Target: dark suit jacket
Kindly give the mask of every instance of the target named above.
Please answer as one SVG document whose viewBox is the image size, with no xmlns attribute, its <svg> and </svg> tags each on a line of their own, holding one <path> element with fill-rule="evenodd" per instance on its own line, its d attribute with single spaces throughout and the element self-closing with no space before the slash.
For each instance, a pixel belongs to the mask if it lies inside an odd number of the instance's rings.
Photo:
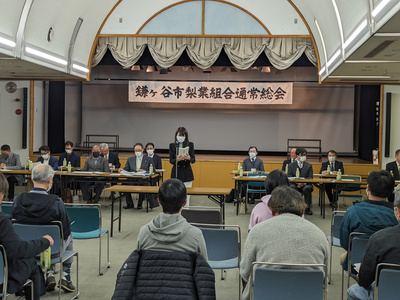
<svg viewBox="0 0 400 300">
<path fill-rule="evenodd" d="M 189 182 L 194 180 L 193 172 L 190 164 L 191 164 L 195 163 L 194 144 L 191 142 L 189 142 L 189 154 L 191 159 L 190 160 L 180 161 L 178 163 L 178 167 L 177 178 L 184 182 Z M 171 173 L 171 178 L 176 178 L 176 144 L 172 142 L 169 146 L 169 157 L 170 163 L 174 165 L 173 166 Z"/>
<path fill-rule="evenodd" d="M 254 169 L 255 167 L 257 171 L 264 171 L 264 167 L 263 162 L 262 160 L 256 157 L 254 165 Z M 243 171 L 251 171 L 252 166 L 251 163 L 250 158 L 246 158 L 243 162 Z"/>
<path fill-rule="evenodd" d="M 58 165 L 61 166 L 63 165 L 64 158 L 67 160 L 67 166 L 70 161 L 72 167 L 80 167 L 80 156 L 74 152 L 71 153 L 71 155 L 69 155 L 65 152 L 61 154 L 60 153 L 59 162 L 58 160 Z"/>
<path fill-rule="evenodd" d="M 386 170 L 390 172 L 391 170 L 393 173 L 395 181 L 396 180 L 400 180 L 400 176 L 396 161 L 392 161 L 394 162 L 391 162 L 387 164 L 386 165 Z"/>
<path fill-rule="evenodd" d="M 155 169 L 162 169 L 162 164 L 161 157 L 159 155 L 155 154 L 154 154 L 152 158 L 154 163 L 153 166 L 155 171 Z"/>
<path fill-rule="evenodd" d="M 58 169 L 58 162 L 57 158 L 56 158 L 52 156 L 50 156 L 49 160 L 49 164 L 56 172 Z M 44 163 L 44 159 L 40 156 L 37 161 L 38 162 Z"/>
<path fill-rule="evenodd" d="M 344 168 L 343 163 L 339 161 L 335 161 L 334 164 L 334 170 L 330 170 L 333 171 L 338 171 L 340 169 L 342 174 L 344 174 Z M 328 165 L 330 165 L 330 163 L 328 160 L 327 162 L 323 162 L 321 166 L 320 173 L 321 175 L 323 171 L 327 170 Z"/>
<path fill-rule="evenodd" d="M 114 152 L 112 152 L 110 151 L 108 155 L 108 162 L 111 163 L 112 163 L 113 167 L 114 165 L 116 169 L 120 168 L 121 164 L 120 165 L 118 154 Z"/>
<path fill-rule="evenodd" d="M 125 171 L 132 172 L 137 172 L 136 161 L 136 156 L 133 156 L 128 158 L 126 164 L 124 168 Z M 142 158 L 142 160 L 140 168 L 141 169 L 148 171 L 149 171 L 150 164 L 153 164 L 153 169 L 154 167 L 153 159 L 145 155 L 143 155 Z"/>
<path fill-rule="evenodd" d="M 308 179 L 312 179 L 313 177 L 313 169 L 311 164 L 307 162 L 303 162 L 303 166 L 300 170 L 300 177 L 302 177 Z M 297 168 L 299 168 L 297 161 L 293 162 L 294 163 L 289 164 L 288 171 L 288 177 L 295 177 Z"/>
<path fill-rule="evenodd" d="M 284 160 L 283 162 L 282 171 L 285 171 L 286 167 L 287 164 L 288 166 L 291 162 L 292 163 L 291 157 L 290 159 Z M 294 161 L 296 160 L 295 158 Z"/>
</svg>

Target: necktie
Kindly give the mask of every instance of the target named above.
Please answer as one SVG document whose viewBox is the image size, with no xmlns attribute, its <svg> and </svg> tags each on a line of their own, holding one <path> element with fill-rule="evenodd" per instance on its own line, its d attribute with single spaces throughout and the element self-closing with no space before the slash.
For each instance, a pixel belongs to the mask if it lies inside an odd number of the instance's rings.
<svg viewBox="0 0 400 300">
<path fill-rule="evenodd" d="M 138 158 L 137 163 L 137 169 L 138 171 L 141 167 L 141 158 Z"/>
<path fill-rule="evenodd" d="M 253 159 L 251 159 L 251 165 L 253 169 L 255 165 L 255 160 Z"/>
<path fill-rule="evenodd" d="M 331 171 L 334 171 L 334 163 L 332 161 L 331 166 Z"/>
</svg>

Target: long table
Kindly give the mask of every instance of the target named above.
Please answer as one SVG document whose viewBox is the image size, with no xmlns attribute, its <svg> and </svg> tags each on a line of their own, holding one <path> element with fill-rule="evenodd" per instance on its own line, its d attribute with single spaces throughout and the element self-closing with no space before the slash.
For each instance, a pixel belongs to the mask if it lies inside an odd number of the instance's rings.
<svg viewBox="0 0 400 300">
<path fill-rule="evenodd" d="M 110 232 L 111 238 L 113 235 L 113 223 L 118 220 L 118 231 L 121 232 L 121 212 L 122 204 L 121 197 L 115 198 L 114 194 L 117 192 L 122 193 L 135 193 L 154 194 L 158 194 L 159 186 L 139 186 L 119 185 L 115 185 L 105 189 L 105 191 L 112 192 L 112 196 L 111 217 L 111 225 Z M 230 194 L 231 190 L 230 188 L 217 188 L 198 187 L 194 188 L 187 188 L 187 195 L 207 195 L 209 199 L 216 203 L 221 207 L 222 213 L 222 217 L 223 225 L 225 222 L 225 200 L 226 196 Z M 114 203 L 119 199 L 119 211 L 118 216 L 114 219 Z M 148 201 L 146 201 L 146 211 L 148 211 Z"/>
</svg>

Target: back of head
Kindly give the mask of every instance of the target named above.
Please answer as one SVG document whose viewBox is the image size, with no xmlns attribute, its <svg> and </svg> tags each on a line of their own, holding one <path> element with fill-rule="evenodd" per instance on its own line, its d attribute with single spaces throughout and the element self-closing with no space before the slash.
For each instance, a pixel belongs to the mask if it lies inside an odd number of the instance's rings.
<svg viewBox="0 0 400 300">
<path fill-rule="evenodd" d="M 3 174 L 1 172 L 0 174 L 0 195 L 6 195 L 8 191 L 9 185 L 7 180 Z"/>
<path fill-rule="evenodd" d="M 52 178 L 54 174 L 54 171 L 51 166 L 44 164 L 39 164 L 35 166 L 32 171 L 32 180 L 34 183 L 45 184 L 49 182 L 50 178 Z"/>
<path fill-rule="evenodd" d="M 278 169 L 269 173 L 267 177 L 264 184 L 266 191 L 267 194 L 271 194 L 276 187 L 283 185 L 289 186 L 289 181 L 287 175 L 282 171 Z"/>
<path fill-rule="evenodd" d="M 388 198 L 393 192 L 395 184 L 395 181 L 388 171 L 384 170 L 380 170 L 378 171 L 374 171 L 370 172 L 367 179 L 367 183 L 369 187 L 370 191 L 373 196 L 384 198 Z"/>
<path fill-rule="evenodd" d="M 178 213 L 181 209 L 186 200 L 187 195 L 186 192 L 186 188 L 182 181 L 178 179 L 170 179 L 163 182 L 159 189 L 158 196 L 161 205 L 164 213 L 173 214 Z"/>
<path fill-rule="evenodd" d="M 276 187 L 272 193 L 271 198 L 268 203 L 269 208 L 270 208 L 274 215 L 277 214 L 291 213 L 300 216 L 304 214 L 306 208 L 306 204 L 303 199 L 300 193 L 294 189 L 288 186 L 284 185 L 282 186 Z"/>
<path fill-rule="evenodd" d="M 1 146 L 1 151 L 10 151 L 11 149 L 9 145 L 5 144 Z"/>
</svg>

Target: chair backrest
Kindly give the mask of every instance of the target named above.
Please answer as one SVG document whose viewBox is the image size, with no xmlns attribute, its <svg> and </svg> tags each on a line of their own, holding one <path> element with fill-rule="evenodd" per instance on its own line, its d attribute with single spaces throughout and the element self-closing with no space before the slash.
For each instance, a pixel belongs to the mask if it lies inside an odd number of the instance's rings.
<svg viewBox="0 0 400 300">
<path fill-rule="evenodd" d="M 400 281 L 400 265 L 394 264 L 381 263 L 377 265 L 376 270 L 375 279 L 375 295 L 374 299 L 384 300 L 388 300 L 397 299 L 400 292 L 400 288 L 398 284 Z M 396 269 L 389 269 L 394 268 Z M 377 294 L 376 292 L 377 288 Z"/>
<path fill-rule="evenodd" d="M 360 195 L 362 189 L 360 184 L 352 184 L 351 181 L 348 182 L 350 183 L 343 184 L 341 185 L 340 190 L 341 191 L 345 191 L 349 192 L 356 191 L 360 191 Z M 360 182 L 361 180 L 361 176 L 354 175 L 350 175 L 350 176 L 343 177 L 342 179 L 347 180 L 345 179 L 350 180 Z"/>
<path fill-rule="evenodd" d="M 0 295 L 4 295 L 7 293 L 8 275 L 8 268 L 7 255 L 5 249 L 3 245 L 0 245 L 0 285 L 3 285 L 2 294 Z"/>
<path fill-rule="evenodd" d="M 266 181 L 249 181 L 248 184 L 249 187 L 254 188 L 264 188 L 264 182 Z M 255 177 L 266 176 L 269 174 L 267 173 L 248 173 L 248 177 Z"/>
<path fill-rule="evenodd" d="M 88 232 L 96 230 L 101 230 L 101 216 L 100 205 L 99 204 L 95 205 L 66 205 L 66 209 L 69 216 L 71 223 L 71 232 Z"/>
<path fill-rule="evenodd" d="M 181 212 L 182 216 L 190 223 L 198 223 L 217 224 L 221 224 L 222 220 L 221 219 L 221 209 L 219 208 L 191 207 L 187 208 L 183 208 Z"/>
<path fill-rule="evenodd" d="M 252 276 L 249 283 L 253 285 L 253 299 L 266 299 L 266 295 L 271 299 L 286 299 L 307 300 L 311 299 L 315 300 L 324 299 L 324 286 L 325 284 L 324 273 L 320 268 L 323 267 L 326 275 L 325 265 L 313 264 L 292 265 L 288 264 L 272 264 L 260 262 L 253 262 L 254 278 L 254 284 Z M 306 268 L 318 268 L 320 269 L 304 269 Z M 266 265 L 263 267 L 256 267 L 260 265 Z M 282 267 L 277 270 L 276 266 Z M 265 267 L 269 265 L 271 267 Z"/>
<path fill-rule="evenodd" d="M 12 204 L 14 203 L 10 202 L 3 201 L 1 204 L 1 211 L 6 214 L 10 216 L 12 216 Z"/>
<path fill-rule="evenodd" d="M 369 240 L 370 234 L 364 233 L 353 232 L 349 235 L 348 260 L 348 268 L 349 272 L 351 270 L 351 266 L 357 263 L 361 262 L 363 257 Z"/>
<path fill-rule="evenodd" d="M 339 238 L 340 240 L 340 231 L 341 223 L 342 223 L 345 212 L 346 211 L 334 211 L 332 212 L 331 229 L 331 240 L 333 243 L 333 238 Z"/>
</svg>

